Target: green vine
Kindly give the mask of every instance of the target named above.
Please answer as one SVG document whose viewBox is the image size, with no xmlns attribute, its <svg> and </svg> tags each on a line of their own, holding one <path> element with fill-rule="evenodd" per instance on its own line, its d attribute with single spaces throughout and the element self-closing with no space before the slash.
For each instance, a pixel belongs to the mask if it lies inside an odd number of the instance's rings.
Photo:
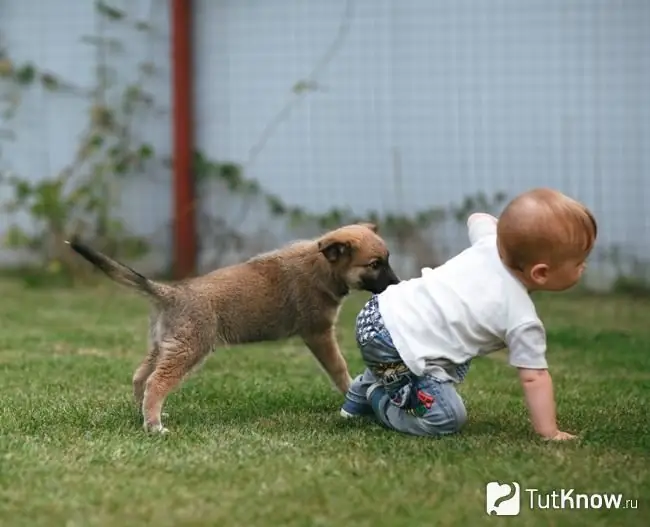
<svg viewBox="0 0 650 527">
<path fill-rule="evenodd" d="M 155 109 L 156 102 L 146 86 L 158 69 L 149 59 L 141 61 L 136 79 L 124 85 L 116 85 L 112 61 L 128 55 L 124 43 L 100 32 L 81 38 L 84 45 L 93 46 L 97 51 L 97 84 L 90 90 L 81 88 L 52 72 L 43 70 L 31 62 L 17 63 L 0 41 L 0 145 L 16 140 L 16 133 L 11 127 L 26 89 L 37 86 L 51 95 L 70 94 L 90 102 L 87 120 L 71 162 L 61 171 L 41 178 L 42 174 L 16 174 L 0 169 L 0 184 L 8 186 L 10 197 L 2 206 L 5 212 L 26 214 L 32 221 L 31 230 L 23 229 L 16 221 L 6 232 L 3 241 L 6 247 L 29 250 L 41 256 L 43 267 L 54 274 L 65 271 L 68 276 L 80 276 L 83 268 L 61 241 L 77 234 L 90 240 L 115 257 L 136 258 L 150 250 L 148 239 L 132 235 L 116 214 L 121 185 L 125 179 L 140 175 L 151 162 L 163 162 L 151 144 L 138 138 L 133 126 L 144 113 Z M 288 101 L 266 125 L 244 164 L 214 161 L 197 151 L 194 157 L 194 175 L 199 197 L 205 196 L 208 183 L 216 182 L 230 194 L 242 200 L 239 218 L 231 219 L 206 213 L 198 221 L 200 228 L 209 228 L 206 238 L 217 249 L 244 250 L 247 242 L 240 227 L 253 206 L 262 202 L 271 217 L 285 221 L 289 227 L 324 230 L 359 221 L 371 221 L 379 225 L 383 235 L 396 244 L 399 252 L 417 255 L 426 265 L 434 265 L 438 249 L 434 229 L 443 222 L 463 222 L 471 212 L 480 211 L 496 213 L 507 197 L 501 191 L 491 196 L 481 193 L 468 196 L 460 203 L 442 207 L 433 207 L 410 214 L 384 214 L 371 210 L 360 216 L 350 209 L 334 208 L 322 214 L 315 214 L 301 207 L 288 203 L 246 176 L 246 172 L 273 135 L 301 100 L 320 89 L 321 76 L 345 44 L 354 16 L 354 1 L 346 0 L 338 29 L 330 44 L 307 75 L 293 84 Z M 622 290 L 648 290 L 649 264 L 613 253 L 603 255 L 603 260 L 612 263 L 620 279 L 616 286 Z M 131 20 L 126 12 L 103 0 L 94 3 L 99 19 L 105 25 L 120 24 L 138 32 L 152 31 L 150 21 Z M 192 207 L 201 205 L 200 197 Z"/>
<path fill-rule="evenodd" d="M 70 271 L 75 265 L 63 243 L 65 239 L 78 235 L 94 239 L 109 253 L 117 256 L 134 257 L 144 254 L 149 248 L 145 239 L 131 235 L 114 212 L 119 200 L 118 179 L 137 174 L 154 158 L 155 151 L 151 145 L 136 138 L 132 126 L 135 116 L 152 108 L 154 102 L 142 85 L 152 73 L 149 63 L 141 65 L 139 79 L 126 86 L 115 86 L 111 80 L 112 69 L 108 61 L 121 51 L 108 38 L 95 36 L 84 39 L 84 43 L 95 45 L 98 50 L 97 85 L 91 90 L 84 90 L 50 72 L 42 71 L 32 63 L 16 64 L 5 49 L 0 50 L 0 109 L 5 122 L 11 123 L 20 105 L 23 90 L 38 83 L 48 92 L 73 94 L 91 101 L 88 118 L 72 161 L 59 173 L 40 179 L 0 171 L 0 182 L 9 188 L 12 197 L 4 203 L 4 210 L 10 214 L 25 213 L 32 219 L 34 230 L 26 230 L 14 222 L 3 237 L 5 246 L 15 249 L 27 249 L 39 255 L 45 268 L 52 272 Z M 96 11 L 109 20 L 122 19 L 121 12 L 98 2 Z M 15 135 L 11 134 L 3 140 L 13 140 Z"/>
<path fill-rule="evenodd" d="M 82 43 L 96 47 L 98 57 L 96 86 L 91 90 L 82 89 L 51 72 L 41 70 L 32 63 L 16 64 L 6 49 L 0 48 L 0 111 L 4 121 L 10 123 L 18 110 L 24 90 L 38 84 L 50 94 L 68 93 L 91 101 L 88 119 L 72 162 L 60 172 L 42 179 L 0 172 L 0 181 L 11 189 L 11 198 L 3 205 L 9 213 L 26 212 L 38 227 L 35 232 L 28 232 L 15 223 L 7 231 L 4 242 L 7 247 L 29 249 L 41 255 L 44 266 L 52 272 L 79 270 L 61 241 L 76 235 L 91 239 L 112 256 L 134 258 L 147 252 L 150 246 L 144 238 L 133 236 L 115 214 L 122 179 L 139 175 L 157 156 L 152 145 L 137 138 L 133 128 L 134 120 L 155 106 L 155 101 L 144 85 L 156 72 L 156 65 L 146 60 L 140 64 L 138 78 L 126 85 L 117 86 L 110 80 L 116 77 L 110 62 L 128 53 L 122 42 L 100 34 L 84 36 Z M 493 212 L 507 197 L 501 192 L 489 197 L 481 193 L 468 197 L 459 205 L 432 208 L 409 215 L 368 212 L 361 216 L 348 209 L 334 208 L 323 214 L 315 214 L 301 207 L 289 204 L 245 176 L 245 167 L 235 163 L 219 163 L 196 151 L 194 158 L 194 177 L 201 197 L 201 187 L 211 181 L 216 181 L 231 194 L 241 198 L 244 205 L 238 221 L 232 222 L 220 217 L 213 223 L 219 242 L 241 250 L 244 242 L 239 229 L 253 202 L 263 201 L 271 217 L 285 220 L 293 228 L 308 226 L 323 230 L 358 221 L 371 221 L 381 226 L 383 236 L 394 238 L 401 244 L 410 239 L 420 246 L 429 243 L 424 234 L 446 220 L 464 221 L 468 214 L 477 210 Z M 318 82 L 318 76 L 335 56 L 345 39 L 352 15 L 352 2 L 348 2 L 336 37 L 312 72 L 294 85 L 293 91 L 296 101 L 307 95 Z M 105 24 L 125 24 L 137 31 L 151 31 L 150 23 L 130 20 L 125 12 L 103 1 L 95 3 L 97 12 Z M 266 127 L 260 141 L 253 146 L 248 164 L 257 156 L 277 127 L 291 110 L 292 100 Z M 15 134 L 0 129 L 0 140 L 12 140 Z"/>
<path fill-rule="evenodd" d="M 261 197 L 265 202 L 272 217 L 287 219 L 293 227 L 308 224 L 316 225 L 320 229 L 330 229 L 345 224 L 363 221 L 371 221 L 381 226 L 382 233 L 389 237 L 405 237 L 419 231 L 424 231 L 449 219 L 459 222 L 464 222 L 469 214 L 476 211 L 495 212 L 506 199 L 505 193 L 499 192 L 490 197 L 481 192 L 465 198 L 461 204 L 447 207 L 437 207 L 419 211 L 413 215 L 381 214 L 373 210 L 361 216 L 348 209 L 333 208 L 322 214 L 314 214 L 298 206 L 291 206 L 279 197 L 264 190 L 257 181 L 245 177 L 243 167 L 234 163 L 217 163 L 206 158 L 199 152 L 194 153 L 194 176 L 199 186 L 210 180 L 220 181 L 230 192 L 246 197 Z"/>
</svg>

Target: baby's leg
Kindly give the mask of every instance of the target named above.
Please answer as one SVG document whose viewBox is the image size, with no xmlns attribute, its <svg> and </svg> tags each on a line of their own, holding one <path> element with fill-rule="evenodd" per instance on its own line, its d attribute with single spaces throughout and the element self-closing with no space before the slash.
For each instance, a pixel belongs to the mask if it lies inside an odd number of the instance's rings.
<svg viewBox="0 0 650 527">
<path fill-rule="evenodd" d="M 464 403 L 451 382 L 441 383 L 429 378 L 418 378 L 413 382 L 411 392 L 411 404 L 403 408 L 397 406 L 392 402 L 386 390 L 381 384 L 377 383 L 367 390 L 368 399 L 376 416 L 387 427 L 403 433 L 421 436 L 439 436 L 457 433 L 463 426 L 467 419 Z"/>
<path fill-rule="evenodd" d="M 361 347 L 360 345 L 362 357 L 366 365 L 366 370 L 354 379 L 345 397 L 345 401 L 340 410 L 340 415 L 345 418 L 350 418 L 367 415 L 372 415 L 373 411 L 367 398 L 367 391 L 370 386 L 377 382 L 385 383 L 387 372 L 389 377 L 394 372 L 392 376 L 398 378 L 409 370 L 401 363 L 401 359 L 394 348 L 388 345 L 379 338 L 375 338 Z"/>
<path fill-rule="evenodd" d="M 377 300 L 374 295 L 366 304 L 357 317 L 356 326 L 356 338 L 366 369 L 363 374 L 356 377 L 347 392 L 344 403 L 340 410 L 340 416 L 347 418 L 365 415 L 372 415 L 373 411 L 366 397 L 367 390 L 373 383 L 380 382 L 385 385 L 389 381 L 395 382 L 400 376 L 408 372 L 392 342 L 389 332 L 385 328 L 378 309 Z"/>
<path fill-rule="evenodd" d="M 345 401 L 340 410 L 340 415 L 345 418 L 351 418 L 363 415 L 372 415 L 373 411 L 371 406 L 367 399 L 367 391 L 370 386 L 378 381 L 377 377 L 367 367 L 365 371 L 354 379 L 345 397 Z"/>
</svg>

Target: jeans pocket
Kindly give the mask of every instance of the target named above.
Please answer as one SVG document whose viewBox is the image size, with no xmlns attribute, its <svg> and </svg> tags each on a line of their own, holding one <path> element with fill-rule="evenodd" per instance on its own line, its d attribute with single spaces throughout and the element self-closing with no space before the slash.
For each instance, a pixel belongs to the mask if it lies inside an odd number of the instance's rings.
<svg viewBox="0 0 650 527">
<path fill-rule="evenodd" d="M 413 413 L 422 419 L 423 426 L 427 428 L 429 434 L 449 434 L 459 432 L 467 420 L 467 413 L 462 399 L 457 392 L 453 382 L 439 382 L 435 380 L 425 378 L 419 380 L 413 391 L 413 397 L 415 408 Z"/>
<path fill-rule="evenodd" d="M 413 384 L 410 396 L 410 406 L 414 414 L 421 417 L 430 412 L 437 403 L 441 395 L 440 384 L 427 378 L 418 378 Z"/>
</svg>

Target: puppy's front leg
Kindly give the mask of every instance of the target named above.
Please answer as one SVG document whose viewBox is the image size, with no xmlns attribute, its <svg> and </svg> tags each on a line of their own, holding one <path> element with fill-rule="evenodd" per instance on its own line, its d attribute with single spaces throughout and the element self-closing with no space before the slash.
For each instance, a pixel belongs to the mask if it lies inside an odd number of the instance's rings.
<svg viewBox="0 0 650 527">
<path fill-rule="evenodd" d="M 323 333 L 317 334 L 303 335 L 303 340 L 325 370 L 340 392 L 346 394 L 352 381 L 349 374 L 347 364 L 339 349 L 336 339 L 334 330 L 333 328 Z"/>
</svg>

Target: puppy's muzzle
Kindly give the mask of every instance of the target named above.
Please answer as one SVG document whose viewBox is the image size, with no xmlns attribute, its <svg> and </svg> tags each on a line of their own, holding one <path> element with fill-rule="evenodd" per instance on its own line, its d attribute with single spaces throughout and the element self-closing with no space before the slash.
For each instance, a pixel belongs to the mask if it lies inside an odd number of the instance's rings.
<svg viewBox="0 0 650 527">
<path fill-rule="evenodd" d="M 367 290 L 374 294 L 378 294 L 384 291 L 391 285 L 397 284 L 401 281 L 391 267 L 387 266 L 380 271 L 380 272 L 376 277 L 365 279 L 363 283 L 363 289 Z"/>
</svg>

